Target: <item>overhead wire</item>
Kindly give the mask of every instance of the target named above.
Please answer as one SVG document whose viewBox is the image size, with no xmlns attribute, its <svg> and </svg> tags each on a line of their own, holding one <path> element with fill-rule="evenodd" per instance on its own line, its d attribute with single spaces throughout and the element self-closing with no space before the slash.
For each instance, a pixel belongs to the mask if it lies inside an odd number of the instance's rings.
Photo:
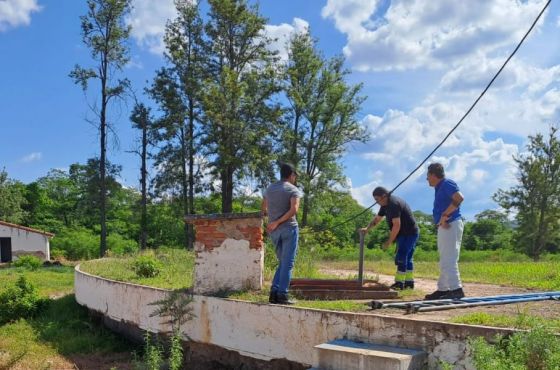
<svg viewBox="0 0 560 370">
<path fill-rule="evenodd" d="M 503 70 L 520 48 L 550 4 L 552 0 L 548 0 L 518 44 L 490 81 L 464 114 L 454 126 L 434 149 L 403 179 L 389 192 L 392 193 L 397 189 L 419 170 L 430 158 L 447 140 L 471 112 L 486 93 Z M 326 228 L 311 230 L 311 232 L 322 232 L 335 229 L 359 217 L 379 203 L 375 202 L 374 203 L 359 213 L 337 224 Z"/>
</svg>

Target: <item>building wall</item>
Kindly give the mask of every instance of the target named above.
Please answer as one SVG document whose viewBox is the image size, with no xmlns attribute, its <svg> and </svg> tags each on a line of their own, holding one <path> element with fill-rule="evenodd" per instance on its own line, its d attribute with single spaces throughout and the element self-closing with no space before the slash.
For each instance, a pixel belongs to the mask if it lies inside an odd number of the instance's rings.
<svg viewBox="0 0 560 370">
<path fill-rule="evenodd" d="M 18 255 L 33 254 L 45 260 L 50 260 L 50 251 L 49 238 L 45 235 L 4 225 L 0 225 L 0 237 L 11 237 L 12 253 L 13 259 L 16 259 Z"/>
<path fill-rule="evenodd" d="M 344 338 L 352 340 L 424 350 L 429 354 L 429 368 L 437 368 L 439 360 L 454 364 L 454 369 L 471 369 L 467 354 L 466 342 L 468 337 L 481 336 L 489 339 L 500 333 L 507 334 L 510 330 L 391 317 L 380 314 L 359 314 L 255 303 L 195 295 L 191 304 L 195 317 L 182 327 L 184 338 L 200 343 L 213 345 L 254 358 L 266 360 L 283 359 L 306 365 L 313 365 L 317 363 L 314 346 L 336 339 Z M 77 265 L 75 275 L 75 295 L 78 303 L 115 321 L 129 324 L 154 332 L 168 331 L 169 327 L 158 317 L 149 317 L 155 308 L 148 303 L 163 299 L 167 294 L 166 290 L 103 279 L 80 271 Z"/>
</svg>

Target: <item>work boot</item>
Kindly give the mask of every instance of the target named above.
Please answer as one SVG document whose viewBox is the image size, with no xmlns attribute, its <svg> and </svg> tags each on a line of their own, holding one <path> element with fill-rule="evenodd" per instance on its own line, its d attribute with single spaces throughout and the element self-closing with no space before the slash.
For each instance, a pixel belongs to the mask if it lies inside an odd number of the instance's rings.
<svg viewBox="0 0 560 370">
<path fill-rule="evenodd" d="M 269 303 L 273 304 L 277 303 L 277 291 L 273 290 L 270 291 L 269 299 Z"/>
<path fill-rule="evenodd" d="M 425 296 L 425 300 L 434 300 L 445 299 L 448 297 L 445 297 L 448 292 L 449 291 L 444 291 L 436 290 L 436 291 L 432 293 Z"/>
<path fill-rule="evenodd" d="M 296 303 L 296 301 L 290 299 L 288 294 L 286 293 L 277 293 L 276 296 L 276 300 L 274 303 L 278 304 L 287 305 L 292 305 Z"/>
<path fill-rule="evenodd" d="M 446 295 L 445 294 L 444 299 L 460 299 L 464 297 L 466 297 L 462 288 L 458 288 L 458 289 L 448 291 Z"/>
<path fill-rule="evenodd" d="M 404 284 L 404 289 L 414 289 L 414 281 L 405 281 Z"/>
<path fill-rule="evenodd" d="M 390 289 L 397 290 L 404 290 L 404 283 L 400 281 L 396 282 L 390 286 Z"/>
</svg>

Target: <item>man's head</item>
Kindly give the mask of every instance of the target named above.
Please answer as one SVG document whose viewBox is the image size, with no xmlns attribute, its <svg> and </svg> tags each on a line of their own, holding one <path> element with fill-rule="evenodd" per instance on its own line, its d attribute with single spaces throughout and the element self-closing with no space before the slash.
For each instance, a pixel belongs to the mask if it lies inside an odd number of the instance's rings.
<svg viewBox="0 0 560 370">
<path fill-rule="evenodd" d="M 445 177 L 445 172 L 442 164 L 436 162 L 431 164 L 428 167 L 427 180 L 429 184 L 429 186 L 434 187 Z"/>
<path fill-rule="evenodd" d="M 280 167 L 280 171 L 281 179 L 289 182 L 295 185 L 297 176 L 298 175 L 296 170 L 294 166 L 288 163 L 282 163 Z"/>
<path fill-rule="evenodd" d="M 376 187 L 373 191 L 372 195 L 376 202 L 381 206 L 385 206 L 389 203 L 388 202 L 390 196 L 390 193 L 386 188 L 382 187 Z"/>
</svg>

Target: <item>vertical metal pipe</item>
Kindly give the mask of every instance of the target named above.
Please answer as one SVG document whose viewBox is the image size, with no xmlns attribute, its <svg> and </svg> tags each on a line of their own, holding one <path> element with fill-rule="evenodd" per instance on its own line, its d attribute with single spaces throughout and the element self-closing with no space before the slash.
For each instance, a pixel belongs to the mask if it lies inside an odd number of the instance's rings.
<svg viewBox="0 0 560 370">
<path fill-rule="evenodd" d="M 363 286 L 363 274 L 364 254 L 364 243 L 365 233 L 359 231 L 360 243 L 360 249 L 359 266 L 358 279 L 360 286 Z"/>
</svg>

